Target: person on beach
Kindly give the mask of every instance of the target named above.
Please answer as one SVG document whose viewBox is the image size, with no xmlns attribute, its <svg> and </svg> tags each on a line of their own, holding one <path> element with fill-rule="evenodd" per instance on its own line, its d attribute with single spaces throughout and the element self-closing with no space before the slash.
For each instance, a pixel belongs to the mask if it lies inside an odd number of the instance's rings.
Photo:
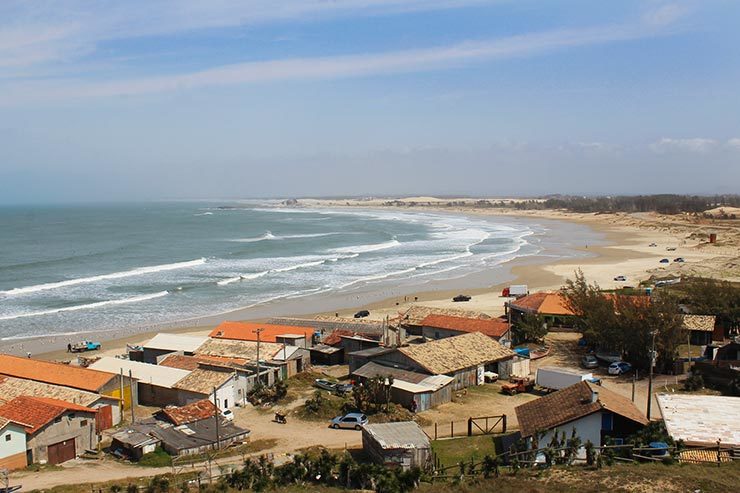
<svg viewBox="0 0 740 493">
<path fill-rule="evenodd" d="M 31 352 L 27 352 L 27 358 L 29 358 L 30 360 L 31 356 Z"/>
<path fill-rule="evenodd" d="M 67 346 L 67 352 L 70 353 L 71 353 L 72 349 L 72 347 L 71 343 L 68 343 Z"/>
</svg>

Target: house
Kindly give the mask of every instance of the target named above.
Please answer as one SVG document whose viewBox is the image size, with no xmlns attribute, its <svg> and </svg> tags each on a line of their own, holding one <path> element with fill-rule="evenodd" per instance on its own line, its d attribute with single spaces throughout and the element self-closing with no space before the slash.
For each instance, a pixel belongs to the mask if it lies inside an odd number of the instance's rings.
<svg viewBox="0 0 740 493">
<path fill-rule="evenodd" d="M 210 356 L 200 354 L 196 356 L 188 356 L 177 354 L 172 354 L 161 360 L 160 365 L 175 368 L 192 371 L 200 368 L 214 370 L 227 371 L 235 374 L 234 391 L 235 389 L 234 403 L 246 404 L 247 394 L 254 386 L 256 382 L 256 376 L 257 370 L 256 365 L 251 364 L 245 359 Z"/>
<path fill-rule="evenodd" d="M 251 431 L 236 426 L 230 421 L 220 418 L 217 425 L 215 419 L 211 418 L 198 420 L 185 424 L 177 425 L 150 417 L 140 421 L 121 432 L 115 445 L 133 457 L 140 456 L 142 445 L 129 445 L 126 440 L 126 435 L 134 435 L 135 439 L 127 441 L 138 444 L 145 443 L 143 439 L 147 436 L 156 439 L 164 450 L 171 455 L 178 456 L 201 454 L 214 449 L 222 449 L 236 443 L 240 443 L 248 440 Z"/>
<path fill-rule="evenodd" d="M 185 405 L 205 398 L 213 400 L 215 391 L 216 403 L 220 409 L 228 409 L 235 406 L 237 402 L 236 381 L 236 372 L 228 369 L 210 369 L 199 367 L 191 372 L 181 380 L 174 384 L 173 388 L 183 391 L 180 395 L 180 399 L 175 403 L 179 405 Z"/>
<path fill-rule="evenodd" d="M 119 424 L 122 417 L 120 402 L 118 398 L 51 384 L 5 376 L 0 376 L 0 405 L 20 396 L 42 396 L 64 401 L 97 410 L 96 419 L 96 426 L 98 432 L 111 428 Z"/>
<path fill-rule="evenodd" d="M 309 368 L 311 363 L 310 356 L 310 351 L 298 346 L 290 346 L 283 344 L 283 348 L 275 353 L 269 363 L 280 367 L 282 374 L 281 379 L 286 379 L 294 376 L 304 371 Z"/>
<path fill-rule="evenodd" d="M 370 362 L 351 373 L 352 377 L 362 383 L 370 379 L 378 377 L 388 379 L 392 377 L 393 381 L 391 385 L 390 393 L 391 401 L 415 412 L 421 412 L 450 401 L 452 397 L 452 386 L 453 378 L 445 375 L 429 375 L 382 365 L 374 362 Z"/>
<path fill-rule="evenodd" d="M 330 366 L 342 364 L 344 359 L 344 353 L 342 348 L 330 346 L 325 344 L 318 344 L 309 349 L 310 353 L 310 361 L 312 365 L 317 365 Z"/>
<path fill-rule="evenodd" d="M 453 390 L 458 390 L 470 386 L 484 384 L 484 372 L 488 370 L 500 373 L 499 363 L 514 359 L 516 354 L 484 334 L 475 332 L 400 348 L 373 360 L 387 366 L 395 366 L 432 375 L 447 375 L 454 378 Z"/>
<path fill-rule="evenodd" d="M 205 356 L 221 358 L 235 358 L 247 360 L 245 367 L 255 373 L 250 383 L 246 381 L 240 383 L 238 388 L 243 388 L 247 393 L 256 381 L 256 374 L 259 366 L 259 380 L 263 385 L 272 386 L 277 381 L 283 379 L 282 362 L 273 362 L 274 356 L 283 350 L 284 345 L 275 343 L 247 341 L 228 339 L 220 339 L 212 338 L 199 348 L 198 356 Z"/>
<path fill-rule="evenodd" d="M 132 428 L 128 428 L 117 432 L 111 436 L 112 440 L 110 450 L 117 455 L 122 454 L 134 460 L 138 461 L 146 454 L 154 452 L 161 445 L 161 441 L 157 438 Z"/>
<path fill-rule="evenodd" d="M 136 404 L 136 393 L 131 391 L 131 382 L 128 377 L 76 366 L 0 354 L 0 375 L 28 381 L 26 385 L 50 394 L 29 394 L 51 397 L 56 396 L 62 400 L 68 400 L 63 394 L 62 389 L 52 390 L 50 386 L 67 388 L 98 395 L 102 397 L 97 401 L 91 401 L 84 405 L 88 407 L 95 407 L 101 413 L 99 418 L 101 429 L 109 428 L 108 423 L 114 425 L 118 424 L 124 411 L 131 408 L 132 403 Z M 35 382 L 39 384 L 48 384 L 48 386 L 40 385 L 33 386 L 30 382 Z"/>
<path fill-rule="evenodd" d="M 30 425 L 25 425 L 0 416 L 0 470 L 6 469 L 10 471 L 27 467 L 26 442 L 26 427 Z"/>
<path fill-rule="evenodd" d="M 173 387 L 175 384 L 190 374 L 190 371 L 183 370 L 106 356 L 89 366 L 93 370 L 110 374 L 119 374 L 130 375 L 136 383 L 135 395 L 138 402 L 144 405 L 162 407 L 167 405 L 184 403 L 183 392 Z"/>
<path fill-rule="evenodd" d="M 549 327 L 572 327 L 575 319 L 576 315 L 568 305 L 566 298 L 560 292 L 536 292 L 506 303 L 505 306 L 506 310 L 511 312 L 511 319 L 514 323 L 526 315 L 533 314 L 542 316 Z"/>
<path fill-rule="evenodd" d="M 372 339 L 385 341 L 386 338 L 392 338 L 395 334 L 396 330 L 391 330 L 390 335 L 388 324 L 381 321 L 377 321 L 364 319 L 349 319 L 338 317 L 331 317 L 312 319 L 288 318 L 282 317 L 267 320 L 269 324 L 305 327 L 312 329 L 316 338 L 322 339 L 336 330 L 344 330 L 348 333 L 360 335 Z"/>
<path fill-rule="evenodd" d="M 0 405 L 0 417 L 23 424 L 26 434 L 26 455 L 28 463 L 42 463 L 58 464 L 74 458 L 87 450 L 96 450 L 98 443 L 98 436 L 96 432 L 95 419 L 96 410 L 82 406 L 51 398 L 22 396 Z"/>
<path fill-rule="evenodd" d="M 469 310 L 457 309 L 448 309 L 424 306 L 422 305 L 413 305 L 403 313 L 399 313 L 398 318 L 394 320 L 396 324 L 404 328 L 409 335 L 422 335 L 422 331 L 423 327 L 422 323 L 424 319 L 430 315 L 435 314 L 474 319 L 489 319 L 493 317 L 481 312 Z"/>
<path fill-rule="evenodd" d="M 598 385 L 584 381 L 518 406 L 515 410 L 522 438 L 528 439 L 531 446 L 543 447 L 547 445 L 555 432 L 565 432 L 568 438 L 574 429 L 584 445 L 588 440 L 596 446 L 604 445 L 607 437 L 611 437 L 617 443 L 638 431 L 649 422 L 630 399 Z M 581 458 L 585 457 L 585 450 L 583 446 L 577 455 Z"/>
<path fill-rule="evenodd" d="M 719 442 L 720 447 L 730 449 L 740 449 L 740 398 L 728 396 L 677 394 L 670 394 L 662 393 L 657 395 L 658 406 L 668 434 L 676 441 L 681 440 L 686 447 L 715 447 L 715 452 Z"/>
<path fill-rule="evenodd" d="M 510 324 L 504 320 L 497 318 L 484 319 L 461 317 L 439 314 L 430 314 L 421 321 L 422 331 L 421 335 L 427 339 L 438 339 L 460 335 L 466 333 L 479 332 L 492 338 L 497 341 L 510 340 Z"/>
<path fill-rule="evenodd" d="M 714 330 L 716 317 L 712 315 L 698 315 L 688 314 L 682 316 L 682 328 L 689 332 L 689 340 L 692 345 L 706 345 L 711 344 Z"/>
<path fill-rule="evenodd" d="M 165 408 L 159 413 L 164 420 L 168 421 L 174 425 L 177 426 L 215 417 L 216 411 L 216 407 L 211 400 L 204 399 L 184 406 L 169 406 Z"/>
<path fill-rule="evenodd" d="M 432 453 L 430 440 L 417 423 L 411 421 L 401 422 L 374 424 L 365 425 L 362 430 L 363 451 L 375 462 L 387 467 L 399 467 L 405 470 L 416 467 L 424 469 L 431 464 Z"/>
<path fill-rule="evenodd" d="M 260 323 L 250 323 L 244 322 L 224 321 L 211 331 L 208 337 L 219 339 L 227 339 L 257 342 L 259 334 L 259 342 L 276 343 L 288 340 L 301 347 L 307 348 L 312 345 L 312 339 L 314 332 L 312 328 L 296 326 L 282 325 L 275 325 Z"/>
<path fill-rule="evenodd" d="M 360 351 L 352 352 L 347 354 L 347 359 L 349 366 L 350 375 L 351 374 L 368 363 L 387 354 L 392 353 L 397 349 L 393 347 L 376 347 Z"/>
<path fill-rule="evenodd" d="M 207 339 L 207 337 L 201 337 L 185 336 L 167 333 L 159 333 L 143 345 L 143 362 L 157 365 L 162 356 L 174 353 L 180 353 L 186 355 L 193 355 L 197 350 Z"/>
</svg>

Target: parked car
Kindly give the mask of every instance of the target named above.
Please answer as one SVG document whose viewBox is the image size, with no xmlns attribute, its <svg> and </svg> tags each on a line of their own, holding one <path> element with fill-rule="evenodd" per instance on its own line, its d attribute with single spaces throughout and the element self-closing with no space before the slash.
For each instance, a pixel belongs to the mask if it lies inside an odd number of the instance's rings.
<svg viewBox="0 0 740 493">
<path fill-rule="evenodd" d="M 622 275 L 621 275 L 614 277 L 614 281 L 618 281 L 622 282 L 627 280 L 626 276 Z"/>
<path fill-rule="evenodd" d="M 370 314 L 368 310 L 360 310 L 354 314 L 354 318 L 364 318 L 369 316 Z"/>
<path fill-rule="evenodd" d="M 471 300 L 471 296 L 466 295 L 462 294 L 459 294 L 452 299 L 454 303 L 455 302 L 466 302 Z"/>
<path fill-rule="evenodd" d="M 360 430 L 362 426 L 368 423 L 368 419 L 367 416 L 361 413 L 349 413 L 343 416 L 337 416 L 331 420 L 331 427 L 335 429 L 343 428 L 347 429 L 351 429 Z"/>
<path fill-rule="evenodd" d="M 316 379 L 314 382 L 314 386 L 319 388 L 333 392 L 337 391 L 337 384 L 334 382 L 324 379 Z"/>
<path fill-rule="evenodd" d="M 229 421 L 233 421 L 234 419 L 234 415 L 232 411 L 228 409 L 224 409 L 226 410 L 221 411 L 221 415 L 225 420 Z"/>
<path fill-rule="evenodd" d="M 668 258 L 664 258 L 660 260 L 660 263 L 670 263 L 670 262 Z"/>
<path fill-rule="evenodd" d="M 676 249 L 676 247 L 667 247 L 666 250 L 669 251 L 675 251 Z"/>
<path fill-rule="evenodd" d="M 349 383 L 339 383 L 335 385 L 335 392 L 339 395 L 343 395 L 348 393 L 352 391 L 353 387 L 353 385 Z"/>
<path fill-rule="evenodd" d="M 608 373 L 611 375 L 621 375 L 626 373 L 632 370 L 632 366 L 628 363 L 623 361 L 611 363 L 608 369 Z"/>
<path fill-rule="evenodd" d="M 492 383 L 497 381 L 499 377 L 498 373 L 491 371 L 485 371 L 483 374 L 485 383 Z"/>
<path fill-rule="evenodd" d="M 682 258 L 682 257 L 678 257 L 673 260 L 675 262 L 682 263 L 686 261 Z"/>
<path fill-rule="evenodd" d="M 581 358 L 581 367 L 588 369 L 598 368 L 599 364 L 598 359 L 593 355 L 589 354 L 585 355 Z"/>
<path fill-rule="evenodd" d="M 649 247 L 657 247 L 657 244 L 655 243 L 651 243 L 650 242 Z"/>
</svg>

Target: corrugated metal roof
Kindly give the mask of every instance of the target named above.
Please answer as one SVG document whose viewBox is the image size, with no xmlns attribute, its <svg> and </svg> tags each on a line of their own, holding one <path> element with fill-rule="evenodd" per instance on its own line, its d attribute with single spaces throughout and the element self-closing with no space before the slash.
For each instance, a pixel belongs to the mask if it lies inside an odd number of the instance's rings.
<svg viewBox="0 0 740 493">
<path fill-rule="evenodd" d="M 408 370 L 383 365 L 373 362 L 369 362 L 353 372 L 352 375 L 364 378 L 387 377 L 391 376 L 395 379 L 402 380 L 412 383 L 419 383 L 426 379 L 428 375 Z"/>
<path fill-rule="evenodd" d="M 348 356 L 367 357 L 377 356 L 389 353 L 395 351 L 395 348 L 379 346 L 380 347 L 375 347 L 349 353 Z"/>
<path fill-rule="evenodd" d="M 390 450 L 397 449 L 415 449 L 419 448 L 426 449 L 431 447 L 429 439 L 417 423 L 410 421 L 401 422 L 374 424 L 364 425 L 363 430 L 379 444 L 381 448 Z"/>
<path fill-rule="evenodd" d="M 102 358 L 91 365 L 92 369 L 113 374 L 119 374 L 122 368 L 124 376 L 128 376 L 130 370 L 133 377 L 143 383 L 154 385 L 167 388 L 171 388 L 178 382 L 190 374 L 190 371 L 144 363 L 107 356 Z"/>
<path fill-rule="evenodd" d="M 180 335 L 167 333 L 159 333 L 142 346 L 145 348 L 163 350 L 181 351 L 188 352 L 194 352 L 209 338 L 205 337 L 184 336 Z"/>
<path fill-rule="evenodd" d="M 740 398 L 727 396 L 696 395 L 680 394 L 658 394 L 657 399 L 659 408 L 668 432 L 674 440 L 682 440 L 688 445 L 716 445 L 717 440 L 721 440 L 722 445 L 730 447 L 740 447 Z"/>
</svg>

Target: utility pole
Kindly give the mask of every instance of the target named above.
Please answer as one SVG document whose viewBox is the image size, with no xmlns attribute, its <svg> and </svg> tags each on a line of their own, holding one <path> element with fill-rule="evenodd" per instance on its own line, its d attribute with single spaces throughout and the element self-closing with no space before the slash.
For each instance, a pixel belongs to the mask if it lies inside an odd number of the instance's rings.
<svg viewBox="0 0 740 493">
<path fill-rule="evenodd" d="M 216 444 L 216 449 L 220 451 L 220 445 L 219 422 L 220 412 L 219 408 L 216 393 L 216 388 L 214 385 L 213 390 L 213 400 L 215 408 L 215 412 L 214 416 L 215 420 Z"/>
<path fill-rule="evenodd" d="M 266 329 L 262 328 L 259 328 L 253 331 L 257 336 L 257 383 L 259 384 L 261 383 L 260 374 L 260 334 Z"/>
<path fill-rule="evenodd" d="M 657 329 L 652 332 L 652 347 L 650 357 L 649 380 L 647 403 L 647 417 L 649 421 L 651 417 L 652 390 L 653 384 L 653 369 L 655 362 L 655 338 L 657 333 Z"/>
<path fill-rule="evenodd" d="M 135 415 L 134 394 L 134 385 L 132 376 L 132 372 L 133 371 L 129 370 L 129 384 L 131 403 L 131 413 L 132 425 L 135 424 Z"/>
</svg>

